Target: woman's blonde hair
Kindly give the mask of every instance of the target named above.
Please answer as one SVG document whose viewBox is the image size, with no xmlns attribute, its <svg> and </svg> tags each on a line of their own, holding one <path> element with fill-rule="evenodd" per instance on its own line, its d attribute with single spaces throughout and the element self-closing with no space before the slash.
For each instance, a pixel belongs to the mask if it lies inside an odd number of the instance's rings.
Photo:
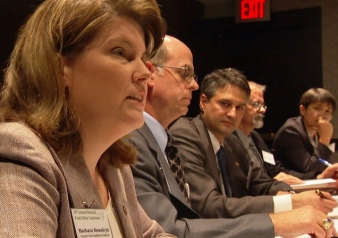
<svg viewBox="0 0 338 238">
<path fill-rule="evenodd" d="M 46 0 L 36 10 L 20 30 L 18 38 L 10 58 L 8 67 L 5 71 L 5 81 L 0 96 L 0 121 L 20 121 L 30 126 L 46 141 L 50 144 L 59 155 L 74 155 L 82 152 L 82 141 L 78 131 L 80 120 L 67 103 L 66 92 L 62 84 L 62 78 L 61 57 L 75 59 L 94 38 L 98 32 L 108 21 L 117 16 L 127 17 L 138 23 L 143 28 L 148 59 L 153 56 L 162 43 L 165 33 L 166 25 L 160 14 L 159 8 L 155 0 Z M 116 166 L 120 166 L 125 163 L 132 163 L 135 158 L 133 150 L 120 139 L 109 148 L 104 157 L 115 158 L 109 160 Z"/>
</svg>

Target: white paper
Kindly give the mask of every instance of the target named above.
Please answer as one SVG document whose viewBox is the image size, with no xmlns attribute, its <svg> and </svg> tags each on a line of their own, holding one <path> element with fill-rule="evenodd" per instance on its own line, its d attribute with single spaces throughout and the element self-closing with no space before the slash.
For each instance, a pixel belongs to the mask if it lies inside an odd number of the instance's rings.
<svg viewBox="0 0 338 238">
<path fill-rule="evenodd" d="M 290 185 L 294 190 L 301 189 L 307 189 L 324 188 L 328 188 L 337 187 L 337 181 L 331 178 L 326 178 L 324 179 L 320 179 L 304 180 L 304 183 L 302 184 Z"/>
</svg>

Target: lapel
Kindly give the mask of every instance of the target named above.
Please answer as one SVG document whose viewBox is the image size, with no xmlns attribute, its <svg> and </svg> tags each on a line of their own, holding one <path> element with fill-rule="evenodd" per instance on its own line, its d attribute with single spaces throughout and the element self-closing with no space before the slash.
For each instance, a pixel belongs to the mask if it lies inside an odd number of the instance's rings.
<svg viewBox="0 0 338 238">
<path fill-rule="evenodd" d="M 73 201 L 73 208 L 77 208 L 81 209 L 86 208 L 102 209 L 103 205 L 100 198 L 95 186 L 91 178 L 89 171 L 85 162 L 82 156 L 71 158 L 62 158 L 61 161 L 63 165 L 69 188 L 69 194 Z"/>
<path fill-rule="evenodd" d="M 124 182 L 121 172 L 122 169 L 118 169 L 110 164 L 106 164 L 103 170 L 103 175 L 106 181 L 110 181 L 107 183 L 108 187 L 114 207 L 118 214 L 124 234 L 124 237 L 136 237 L 136 234 L 142 234 L 141 226 L 133 226 L 130 212 L 128 212 L 128 201 L 126 192 L 126 188 Z"/>
<path fill-rule="evenodd" d="M 156 140 L 146 123 L 144 123 L 144 124 L 141 128 L 137 129 L 147 142 L 150 150 L 152 150 L 154 153 L 157 165 L 158 165 L 160 170 L 163 171 L 164 176 L 167 184 L 168 190 L 170 195 L 175 197 L 177 199 L 183 203 L 188 207 L 190 207 L 187 203 L 185 198 L 176 181 L 172 173 L 167 161 Z"/>
<path fill-rule="evenodd" d="M 74 205 L 73 207 L 82 209 L 86 208 L 91 209 L 105 209 L 95 186 L 91 178 L 85 161 L 81 155 L 79 157 L 67 159 L 68 160 L 63 159 L 62 161 L 69 188 L 69 193 Z M 127 199 L 125 193 L 125 189 L 121 175 L 120 170 L 109 164 L 107 164 L 103 173 L 104 178 L 107 183 L 113 204 L 118 214 L 118 219 L 120 220 L 125 237 L 136 237 L 133 228 L 134 228 L 127 210 Z"/>
<path fill-rule="evenodd" d="M 295 122 L 297 125 L 296 124 L 296 129 L 299 131 L 302 136 L 307 148 L 311 153 L 311 154 L 314 153 L 314 147 L 310 141 L 309 136 L 308 136 L 306 127 L 303 120 L 302 116 L 300 116 L 296 118 Z"/>
<path fill-rule="evenodd" d="M 233 132 L 233 133 L 225 138 L 226 144 L 229 144 L 228 148 L 231 148 L 231 153 L 237 154 L 236 155 L 236 157 L 239 162 L 240 166 L 241 166 L 244 173 L 248 174 L 250 170 L 253 165 L 253 163 L 249 155 L 247 150 L 240 139 L 236 131 Z"/>
<path fill-rule="evenodd" d="M 252 140 L 254 143 L 256 147 L 258 152 L 259 152 L 263 159 L 262 149 L 263 150 L 261 141 L 260 140 L 257 134 L 256 134 L 257 132 L 255 131 L 251 131 L 250 133 Z M 266 148 L 263 149 L 268 152 L 270 151 Z"/>
<path fill-rule="evenodd" d="M 201 118 L 199 114 L 198 116 L 197 115 L 193 120 L 193 122 L 200 136 L 201 141 L 202 141 L 205 146 L 207 154 L 205 160 L 209 160 L 205 163 L 209 163 L 212 171 L 211 172 L 212 177 L 213 177 L 217 184 L 219 189 L 222 187 L 220 174 L 218 170 L 218 166 L 216 160 L 215 154 L 212 145 L 208 131 Z"/>
<path fill-rule="evenodd" d="M 247 153 L 246 149 L 243 145 L 236 132 L 234 132 L 227 136 L 224 140 L 224 145 L 228 162 L 229 169 L 231 170 L 230 177 L 231 184 L 233 189 L 232 189 L 234 197 L 238 197 L 247 196 L 250 188 L 252 173 L 252 165 L 253 163 Z"/>
</svg>

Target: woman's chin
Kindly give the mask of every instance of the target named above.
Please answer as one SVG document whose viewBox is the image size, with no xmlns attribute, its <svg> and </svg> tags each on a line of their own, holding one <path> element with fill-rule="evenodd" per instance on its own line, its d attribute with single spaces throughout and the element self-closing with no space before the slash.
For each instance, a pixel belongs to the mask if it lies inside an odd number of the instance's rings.
<svg viewBox="0 0 338 238">
<path fill-rule="evenodd" d="M 129 121 L 129 124 L 127 121 L 127 124 L 131 131 L 139 128 L 143 126 L 144 122 L 144 118 L 142 114 L 142 118 L 141 116 L 139 119 L 136 120 L 134 117 L 133 119 Z"/>
</svg>

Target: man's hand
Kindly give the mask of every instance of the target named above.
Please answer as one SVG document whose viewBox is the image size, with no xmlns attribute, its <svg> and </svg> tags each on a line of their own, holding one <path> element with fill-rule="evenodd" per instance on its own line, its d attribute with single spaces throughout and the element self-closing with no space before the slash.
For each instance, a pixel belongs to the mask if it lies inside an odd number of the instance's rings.
<svg viewBox="0 0 338 238">
<path fill-rule="evenodd" d="M 329 178 L 338 179 L 338 163 L 333 164 L 332 166 L 328 166 L 321 174 L 317 175 L 317 179 Z"/>
<path fill-rule="evenodd" d="M 334 208 L 338 205 L 336 200 L 332 197 L 330 193 L 326 192 L 322 192 L 325 198 L 321 198 L 315 191 L 311 190 L 312 191 L 307 191 L 291 195 L 292 199 L 292 207 L 294 208 L 298 208 L 306 205 L 310 205 L 326 214 L 333 211 Z"/>
<path fill-rule="evenodd" d="M 330 122 L 330 121 L 322 117 L 320 117 L 318 121 L 318 128 L 317 132 L 319 136 L 319 142 L 327 146 L 329 146 L 331 138 L 332 138 L 333 132 L 333 126 Z"/>
<path fill-rule="evenodd" d="M 279 174 L 274 177 L 274 179 L 279 180 L 277 181 L 282 181 L 290 185 L 299 184 L 301 184 L 305 182 L 300 179 L 291 175 L 285 174 L 284 172 L 280 172 Z"/>
<path fill-rule="evenodd" d="M 285 212 L 278 213 L 274 214 L 270 214 L 270 217 L 274 226 L 275 235 L 285 237 L 294 237 L 306 234 L 316 237 L 321 238 L 329 238 L 332 236 L 337 236 L 338 234 L 334 227 L 334 222 L 332 221 L 331 227 L 326 230 L 323 227 L 323 219 L 327 218 L 327 215 L 322 212 L 317 210 L 311 206 L 305 206 L 300 208 Z"/>
</svg>

